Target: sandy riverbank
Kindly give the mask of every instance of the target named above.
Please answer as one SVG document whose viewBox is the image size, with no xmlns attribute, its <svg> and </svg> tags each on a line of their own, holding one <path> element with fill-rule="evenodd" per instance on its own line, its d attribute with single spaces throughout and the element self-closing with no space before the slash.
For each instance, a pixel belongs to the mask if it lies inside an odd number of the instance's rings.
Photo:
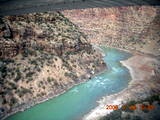
<svg viewBox="0 0 160 120">
<path fill-rule="evenodd" d="M 159 61 L 155 58 L 151 56 L 146 55 L 141 53 L 133 53 L 133 56 L 127 60 L 123 61 L 121 61 L 122 64 L 129 69 L 132 79 L 127 88 L 120 92 L 119 93 L 104 97 L 99 101 L 98 100 L 99 105 L 89 113 L 83 117 L 83 120 L 96 120 L 107 114 L 108 114 L 112 111 L 110 110 L 106 110 L 105 107 L 107 105 L 119 105 L 119 107 L 123 104 L 131 100 L 134 100 L 143 99 L 147 97 L 156 93 L 160 93 L 160 85 L 159 78 L 156 73 L 154 64 L 159 64 Z"/>
</svg>

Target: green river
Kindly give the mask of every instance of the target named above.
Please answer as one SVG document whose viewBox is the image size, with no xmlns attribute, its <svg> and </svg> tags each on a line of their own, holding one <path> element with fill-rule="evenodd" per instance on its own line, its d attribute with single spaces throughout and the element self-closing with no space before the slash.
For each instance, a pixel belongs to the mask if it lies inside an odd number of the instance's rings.
<svg viewBox="0 0 160 120">
<path fill-rule="evenodd" d="M 112 48 L 108 48 L 102 47 L 102 49 L 105 55 L 103 59 L 107 65 L 107 70 L 98 75 L 97 75 L 90 80 L 84 83 L 78 85 L 72 88 L 63 94 L 56 97 L 52 99 L 42 103 L 34 106 L 29 109 L 28 109 L 23 112 L 19 112 L 7 118 L 6 120 L 78 120 L 82 119 L 83 116 L 89 112 L 98 105 L 97 101 L 101 99 L 104 96 L 116 93 L 122 90 L 127 87 L 129 82 L 131 79 L 128 69 L 121 64 L 120 62 L 121 60 L 125 60 L 132 56 L 131 55 L 131 54 Z"/>
</svg>

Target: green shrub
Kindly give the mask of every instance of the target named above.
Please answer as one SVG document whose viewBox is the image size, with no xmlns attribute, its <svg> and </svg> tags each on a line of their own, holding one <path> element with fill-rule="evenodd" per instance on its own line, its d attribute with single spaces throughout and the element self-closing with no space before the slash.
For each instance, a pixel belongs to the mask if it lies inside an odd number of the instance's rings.
<svg viewBox="0 0 160 120">
<path fill-rule="evenodd" d="M 16 76 L 15 81 L 18 82 L 21 78 L 21 73 L 18 67 L 16 70 L 17 75 L 16 73 Z"/>
<path fill-rule="evenodd" d="M 27 79 L 29 77 L 32 77 L 35 72 L 28 72 L 26 75 Z"/>
<path fill-rule="evenodd" d="M 9 58 L 5 58 L 1 59 L 2 62 L 7 64 L 12 63 L 14 63 L 14 60 Z"/>
<path fill-rule="evenodd" d="M 32 60 L 31 59 L 30 64 L 37 65 L 38 65 L 37 61 L 36 60 Z"/>
<path fill-rule="evenodd" d="M 26 88 L 23 88 L 23 86 L 21 92 L 22 94 L 31 93 L 31 90 Z"/>
<path fill-rule="evenodd" d="M 50 84 L 51 81 L 50 76 L 49 78 L 48 76 L 47 80 Z"/>
<path fill-rule="evenodd" d="M 3 62 L 0 66 L 0 71 L 2 75 L 1 74 L 2 78 L 5 78 L 7 74 L 7 68 L 6 64 L 3 64 Z"/>
<path fill-rule="evenodd" d="M 18 99 L 14 97 L 13 96 L 10 100 L 10 104 L 11 106 L 15 105 L 18 101 Z"/>
</svg>

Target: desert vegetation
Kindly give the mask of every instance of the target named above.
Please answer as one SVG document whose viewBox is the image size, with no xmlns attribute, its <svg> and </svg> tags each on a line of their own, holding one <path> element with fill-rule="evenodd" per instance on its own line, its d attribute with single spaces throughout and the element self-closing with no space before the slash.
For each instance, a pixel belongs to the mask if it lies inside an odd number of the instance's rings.
<svg viewBox="0 0 160 120">
<path fill-rule="evenodd" d="M 86 80 L 91 74 L 96 73 L 100 71 L 105 68 L 100 52 L 96 51 L 87 40 L 86 35 L 79 31 L 78 27 L 72 23 L 59 12 L 48 12 L 46 13 L 38 13 L 28 14 L 16 16 L 6 16 L 0 18 L 0 59 L 0 114 L 2 116 L 9 112 L 22 108 L 31 104 L 39 102 L 39 101 L 52 96 L 52 97 L 62 92 L 75 84 Z"/>
</svg>

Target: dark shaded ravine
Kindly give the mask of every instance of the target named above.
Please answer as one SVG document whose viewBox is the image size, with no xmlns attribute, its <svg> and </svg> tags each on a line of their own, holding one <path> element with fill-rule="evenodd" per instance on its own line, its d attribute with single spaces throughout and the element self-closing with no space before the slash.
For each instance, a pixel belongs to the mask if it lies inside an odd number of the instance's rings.
<svg viewBox="0 0 160 120">
<path fill-rule="evenodd" d="M 69 1 L 63 0 L 45 0 L 47 1 L 41 0 L 28 0 L 24 1 L 20 0 L 0 0 L 0 16 L 13 15 L 17 15 L 30 13 L 39 12 L 54 11 L 61 10 L 76 9 L 93 8 L 102 7 L 100 8 L 109 7 L 116 7 L 133 6 L 138 6 L 147 5 L 158 6 L 160 5 L 160 1 L 158 0 L 120 0 L 99 0 L 67 0 Z"/>
</svg>

